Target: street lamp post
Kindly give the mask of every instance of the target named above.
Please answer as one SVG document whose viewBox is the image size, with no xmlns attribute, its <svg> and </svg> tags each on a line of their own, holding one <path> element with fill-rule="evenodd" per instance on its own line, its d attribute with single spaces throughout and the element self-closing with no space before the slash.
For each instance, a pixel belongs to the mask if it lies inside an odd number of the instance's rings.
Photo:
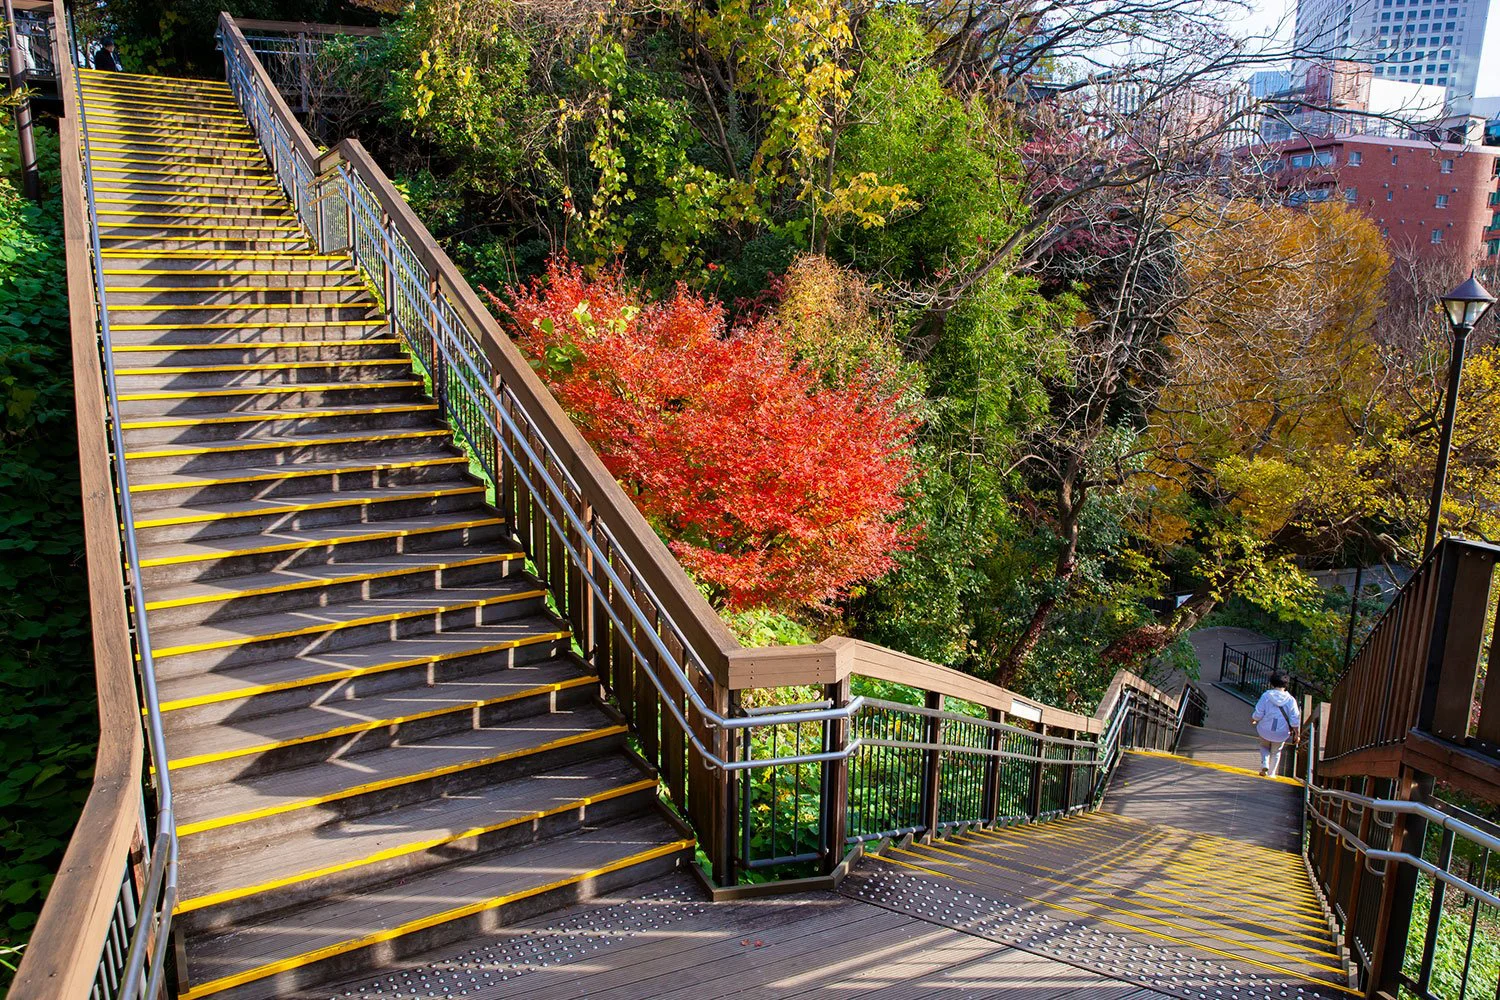
<svg viewBox="0 0 1500 1000">
<path fill-rule="evenodd" d="M 1430 507 L 1424 554 L 1430 553 L 1437 543 L 1459 388 L 1465 356 L 1467 336 L 1493 305 L 1495 299 L 1471 273 L 1471 277 L 1443 297 L 1442 306 L 1453 335 L 1443 420 L 1441 425 L 1439 449 Z"/>
</svg>

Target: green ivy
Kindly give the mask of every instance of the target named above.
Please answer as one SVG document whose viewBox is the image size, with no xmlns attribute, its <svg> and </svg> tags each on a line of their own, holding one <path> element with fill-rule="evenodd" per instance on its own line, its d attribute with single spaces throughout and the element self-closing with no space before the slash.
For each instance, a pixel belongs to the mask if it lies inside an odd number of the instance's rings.
<svg viewBox="0 0 1500 1000">
<path fill-rule="evenodd" d="M 15 141 L 13 134 L 0 135 L 0 321 L 0 519 L 0 953 L 12 956 L 0 965 L 0 987 L 36 919 L 90 786 L 97 736 L 95 693 L 84 564 L 60 212 L 56 178 L 56 138 L 37 132 L 48 198 L 40 207 L 20 198 L 14 181 Z"/>
</svg>

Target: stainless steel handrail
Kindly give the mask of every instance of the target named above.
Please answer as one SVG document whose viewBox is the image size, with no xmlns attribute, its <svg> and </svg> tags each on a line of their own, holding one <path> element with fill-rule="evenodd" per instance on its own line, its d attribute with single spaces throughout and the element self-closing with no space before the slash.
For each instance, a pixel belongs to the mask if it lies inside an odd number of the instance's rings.
<svg viewBox="0 0 1500 1000">
<path fill-rule="evenodd" d="M 1408 864 L 1431 877 L 1440 880 L 1488 906 L 1500 908 L 1500 897 L 1453 874 L 1445 869 L 1409 852 L 1372 847 L 1355 832 L 1324 815 L 1315 807 L 1309 810 L 1320 826 L 1332 833 L 1344 844 L 1365 857 L 1367 869 L 1378 876 L 1384 874 L 1384 870 L 1368 867 L 1369 860 Z M 1392 815 L 1403 814 L 1418 817 L 1493 853 L 1500 853 L 1500 839 L 1424 803 L 1408 800 L 1379 799 L 1334 789 L 1311 788 L 1310 797 L 1346 802 L 1359 808 Z"/>
<path fill-rule="evenodd" d="M 134 1000 L 143 985 L 147 998 L 159 995 L 164 969 L 164 955 L 176 901 L 179 848 L 165 738 L 140 565 L 121 418 L 96 201 L 92 155 L 82 80 L 75 80 L 86 202 L 88 209 L 95 295 L 113 454 L 132 617 L 149 746 L 157 790 L 156 836 L 148 849 L 150 866 L 140 904 L 142 917 L 134 927 L 122 985 L 121 1000 Z M 147 969 L 147 948 L 154 939 L 153 960 Z M 153 905 L 151 893 L 160 890 L 160 905 Z M 58 26 L 63 37 L 67 39 L 67 26 Z"/>
</svg>

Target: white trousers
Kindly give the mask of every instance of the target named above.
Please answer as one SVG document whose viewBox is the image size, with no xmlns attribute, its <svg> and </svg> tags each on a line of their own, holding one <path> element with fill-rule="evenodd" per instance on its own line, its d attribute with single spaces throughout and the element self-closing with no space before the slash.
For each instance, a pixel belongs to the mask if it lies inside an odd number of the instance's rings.
<svg viewBox="0 0 1500 1000">
<path fill-rule="evenodd" d="M 1273 742 L 1262 739 L 1260 743 L 1262 767 L 1268 775 L 1277 775 L 1279 768 L 1281 754 L 1284 746 L 1284 742 Z"/>
</svg>

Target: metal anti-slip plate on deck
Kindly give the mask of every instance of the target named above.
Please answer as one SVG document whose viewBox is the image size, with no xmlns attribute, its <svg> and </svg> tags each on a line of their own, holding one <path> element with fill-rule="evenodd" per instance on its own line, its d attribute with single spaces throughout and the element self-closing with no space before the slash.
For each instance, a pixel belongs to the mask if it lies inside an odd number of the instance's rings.
<svg viewBox="0 0 1500 1000">
<path fill-rule="evenodd" d="M 584 907 L 545 926 L 487 939 L 428 964 L 399 970 L 342 988 L 330 996 L 350 1000 L 432 1000 L 449 997 L 482 997 L 500 985 L 536 971 L 583 960 L 630 939 L 659 934 L 668 928 L 700 921 L 713 905 L 691 881 L 681 877 L 637 897 L 602 907 Z"/>
<path fill-rule="evenodd" d="M 863 862 L 844 883 L 840 891 L 848 897 L 1018 948 L 1022 950 L 1186 1000 L 1336 1000 L 1350 995 L 1334 987 L 1327 988 L 1228 962 L 1132 934 L 1118 932 L 1087 919 L 1067 919 L 1042 911 L 1023 900 L 1008 901 L 977 893 L 951 881 L 901 870 L 876 858 Z"/>
</svg>

